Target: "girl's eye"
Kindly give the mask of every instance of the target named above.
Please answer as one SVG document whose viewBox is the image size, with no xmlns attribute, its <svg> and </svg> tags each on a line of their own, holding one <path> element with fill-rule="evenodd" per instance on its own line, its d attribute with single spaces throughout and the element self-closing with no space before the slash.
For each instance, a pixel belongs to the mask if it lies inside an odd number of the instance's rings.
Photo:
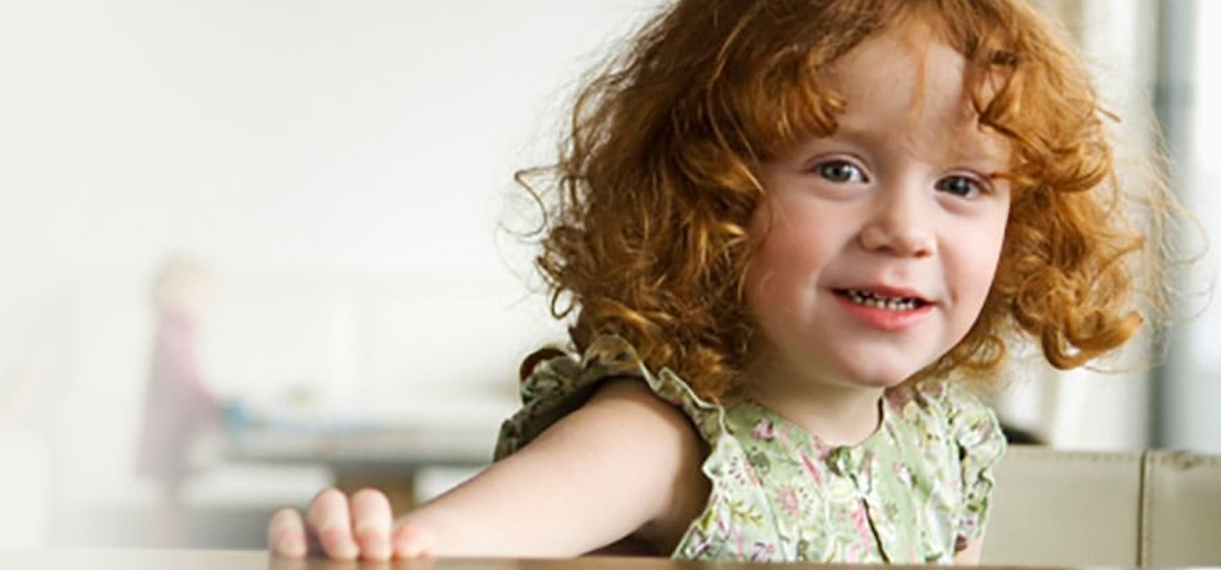
<svg viewBox="0 0 1221 570">
<path fill-rule="evenodd" d="M 862 171 L 856 166 L 846 161 L 837 160 L 820 163 L 816 168 L 817 174 L 828 181 L 839 183 L 859 183 L 865 181 L 865 177 Z"/>
<path fill-rule="evenodd" d="M 959 197 L 970 198 L 977 196 L 983 193 L 983 189 L 977 181 L 969 177 L 963 176 L 949 176 L 938 181 L 936 184 L 937 189 Z"/>
</svg>

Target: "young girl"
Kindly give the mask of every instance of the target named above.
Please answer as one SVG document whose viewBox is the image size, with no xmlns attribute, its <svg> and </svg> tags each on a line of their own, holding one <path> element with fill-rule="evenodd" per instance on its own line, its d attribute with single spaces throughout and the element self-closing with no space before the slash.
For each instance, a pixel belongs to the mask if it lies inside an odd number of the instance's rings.
<svg viewBox="0 0 1221 570">
<path fill-rule="evenodd" d="M 577 100 L 571 137 L 555 170 L 554 203 L 538 265 L 551 284 L 553 311 L 572 316 L 572 354 L 543 349 L 523 363 L 523 408 L 503 425 L 495 464 L 467 483 L 394 522 L 385 497 L 371 489 L 348 497 L 332 489 L 318 494 L 305 515 L 283 510 L 269 524 L 270 546 L 282 556 L 303 556 L 313 538 L 330 557 L 380 559 L 421 555 L 572 556 L 594 551 L 650 553 L 678 558 L 923 564 L 978 560 L 996 464 L 1005 448 L 995 417 L 968 388 L 995 379 L 1011 336 L 1028 335 L 1059 369 L 1079 366 L 1126 343 L 1142 324 L 1133 290 L 1135 261 L 1152 249 L 1124 216 L 1102 110 L 1075 55 L 1022 0 L 678 0 L 641 31 L 626 54 L 593 80 Z"/>
</svg>

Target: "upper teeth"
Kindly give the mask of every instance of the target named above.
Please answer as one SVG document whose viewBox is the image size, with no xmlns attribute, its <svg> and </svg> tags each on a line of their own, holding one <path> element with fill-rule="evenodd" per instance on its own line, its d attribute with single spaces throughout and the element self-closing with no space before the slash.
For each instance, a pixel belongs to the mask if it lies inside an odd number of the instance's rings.
<svg viewBox="0 0 1221 570">
<path fill-rule="evenodd" d="M 866 291 L 858 290 L 848 290 L 846 294 L 850 301 L 856 304 L 879 309 L 894 311 L 904 311 L 915 310 L 917 303 L 917 299 L 909 297 L 889 297 L 880 295 Z"/>
</svg>

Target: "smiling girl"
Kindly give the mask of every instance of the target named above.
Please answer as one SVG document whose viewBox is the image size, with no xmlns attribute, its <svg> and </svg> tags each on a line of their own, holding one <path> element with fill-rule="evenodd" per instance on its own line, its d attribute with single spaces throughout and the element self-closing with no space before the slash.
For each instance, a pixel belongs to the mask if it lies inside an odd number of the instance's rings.
<svg viewBox="0 0 1221 570">
<path fill-rule="evenodd" d="M 311 538 L 331 557 L 379 559 L 422 555 L 571 556 L 596 551 L 707 559 L 889 563 L 978 561 L 993 483 L 990 469 L 1003 455 L 1004 441 L 993 414 L 969 389 L 996 379 L 1010 337 L 1028 335 L 1055 367 L 1077 367 L 1128 342 L 1145 320 L 1136 310 L 1133 270 L 1150 248 L 1124 216 L 1100 105 L 1078 60 L 1038 14 L 1019 0 L 678 0 L 651 21 L 577 100 L 568 145 L 548 180 L 533 187 L 550 205 L 538 266 L 551 285 L 553 311 L 572 320 L 569 351 L 541 350 L 523 364 L 523 408 L 503 425 L 495 464 L 465 484 L 395 521 L 385 497 L 377 491 L 319 493 L 303 517 L 286 508 L 269 525 L 269 543 L 279 555 L 304 556 Z"/>
</svg>

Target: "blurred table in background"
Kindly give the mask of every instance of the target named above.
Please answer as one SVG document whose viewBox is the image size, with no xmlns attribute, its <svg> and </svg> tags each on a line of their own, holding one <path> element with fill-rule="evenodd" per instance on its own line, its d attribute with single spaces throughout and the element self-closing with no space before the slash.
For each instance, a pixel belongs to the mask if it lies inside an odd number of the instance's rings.
<svg viewBox="0 0 1221 570">
<path fill-rule="evenodd" d="M 450 467 L 477 469 L 491 462 L 499 426 L 489 427 L 485 421 L 478 424 L 402 423 L 387 423 L 372 421 L 337 421 L 333 418 L 318 418 L 314 420 L 298 419 L 292 422 L 231 422 L 226 439 L 225 457 L 229 461 L 324 465 L 334 473 L 337 487 L 349 493 L 367 487 L 378 488 L 387 494 L 397 514 L 416 504 L 416 483 L 420 471 L 427 468 Z"/>
</svg>

